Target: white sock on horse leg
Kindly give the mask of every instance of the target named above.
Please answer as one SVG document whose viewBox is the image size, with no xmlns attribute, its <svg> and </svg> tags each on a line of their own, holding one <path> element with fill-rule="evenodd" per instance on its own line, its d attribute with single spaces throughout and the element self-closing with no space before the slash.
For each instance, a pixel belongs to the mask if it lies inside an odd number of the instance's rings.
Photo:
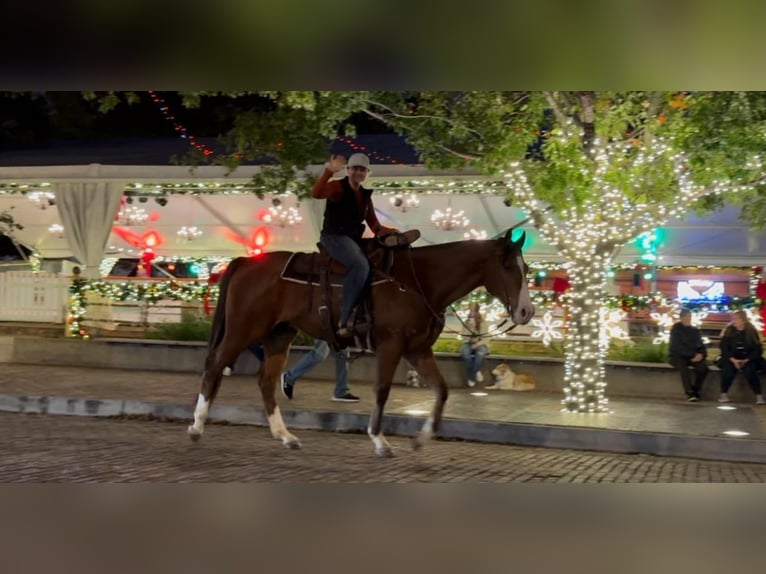
<svg viewBox="0 0 766 574">
<path fill-rule="evenodd" d="M 201 434 L 203 432 L 205 423 L 209 410 L 209 401 L 207 401 L 202 393 L 198 394 L 198 399 L 194 414 L 194 421 L 193 428 Z"/>
</svg>

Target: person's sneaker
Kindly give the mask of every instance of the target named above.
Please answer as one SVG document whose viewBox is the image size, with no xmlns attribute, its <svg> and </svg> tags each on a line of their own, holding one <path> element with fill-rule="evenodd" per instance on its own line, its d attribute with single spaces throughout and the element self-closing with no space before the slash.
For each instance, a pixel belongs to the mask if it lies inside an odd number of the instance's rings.
<svg viewBox="0 0 766 574">
<path fill-rule="evenodd" d="M 476 383 L 476 381 L 469 379 L 467 381 L 467 386 L 471 388 L 475 387 Z"/>
<path fill-rule="evenodd" d="M 340 324 L 336 332 L 336 333 L 339 338 L 346 338 L 351 337 L 352 333 L 348 328 L 347 326 L 340 326 Z"/>
<path fill-rule="evenodd" d="M 484 380 L 483 374 L 479 371 L 476 374 L 476 382 L 478 383 L 482 383 Z"/>
<path fill-rule="evenodd" d="M 332 401 L 337 402 L 359 402 L 360 398 L 356 396 L 349 392 L 347 392 L 342 396 L 338 397 L 334 396 L 332 397 Z"/>
<path fill-rule="evenodd" d="M 719 403 L 726 403 L 730 402 L 730 400 L 727 394 L 728 393 L 721 393 L 721 394 L 718 400 Z"/>
<path fill-rule="evenodd" d="M 223 373 L 223 376 L 230 376 L 232 372 L 232 371 L 231 367 L 227 366 L 223 369 L 222 375 Z"/>
<path fill-rule="evenodd" d="M 699 398 L 695 396 L 691 396 L 687 398 L 687 402 L 698 402 L 699 400 Z"/>
<path fill-rule="evenodd" d="M 293 396 L 293 390 L 294 384 L 286 381 L 286 373 L 282 372 L 280 376 L 280 386 L 282 393 L 288 400 L 292 400 Z"/>
<path fill-rule="evenodd" d="M 762 405 L 766 404 L 766 400 L 763 395 L 759 394 L 760 395 L 756 395 L 756 404 L 758 405 Z"/>
</svg>

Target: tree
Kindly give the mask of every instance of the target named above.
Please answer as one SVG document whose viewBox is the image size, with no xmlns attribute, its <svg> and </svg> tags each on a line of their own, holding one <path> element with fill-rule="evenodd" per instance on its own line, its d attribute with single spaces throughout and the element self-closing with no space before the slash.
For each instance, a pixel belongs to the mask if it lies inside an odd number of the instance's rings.
<svg viewBox="0 0 766 574">
<path fill-rule="evenodd" d="M 568 300 L 570 318 L 567 324 L 564 404 L 569 411 L 598 412 L 607 410 L 604 360 L 606 351 L 600 312 L 606 298 L 606 274 L 620 246 L 692 208 L 710 210 L 720 204 L 726 194 L 737 192 L 758 196 L 764 189 L 764 171 L 760 154 L 766 138 L 766 96 L 760 92 L 264 92 L 259 94 L 270 101 L 270 109 L 241 113 L 227 138 L 231 154 L 218 160 L 233 166 L 242 157 L 270 156 L 275 164 L 262 175 L 264 189 L 306 191 L 311 179 L 300 169 L 326 157 L 326 139 L 354 130 L 348 119 L 361 112 L 403 134 L 430 168 L 472 167 L 490 176 L 505 178 L 509 199 L 528 211 L 539 231 L 566 258 L 571 287 Z M 211 93 L 184 93 L 186 104 L 194 106 Z"/>
</svg>

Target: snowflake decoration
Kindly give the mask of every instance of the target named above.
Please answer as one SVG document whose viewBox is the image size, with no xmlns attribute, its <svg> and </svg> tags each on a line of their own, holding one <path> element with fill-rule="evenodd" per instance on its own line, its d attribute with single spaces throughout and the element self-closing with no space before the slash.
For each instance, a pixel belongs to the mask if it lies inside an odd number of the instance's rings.
<svg viewBox="0 0 766 574">
<path fill-rule="evenodd" d="M 670 312 L 664 313 L 651 312 L 650 317 L 657 322 L 659 329 L 658 335 L 653 340 L 653 344 L 669 343 L 670 329 L 675 321 L 674 316 L 676 312 L 671 310 Z"/>
<path fill-rule="evenodd" d="M 608 346 L 611 339 L 628 340 L 630 339 L 628 334 L 624 327 L 624 323 L 628 313 L 618 309 L 611 310 L 606 308 L 601 308 L 600 313 L 600 320 L 602 327 L 600 331 L 601 343 Z"/>
<path fill-rule="evenodd" d="M 563 321 L 558 319 L 553 319 L 552 311 L 546 311 L 542 319 L 532 319 L 531 324 L 538 329 L 533 331 L 531 335 L 532 338 L 541 338 L 544 345 L 548 346 L 553 339 L 559 340 L 564 339 L 561 330 L 563 326 Z"/>
<path fill-rule="evenodd" d="M 703 322 L 707 317 L 709 315 L 709 311 L 705 309 L 702 310 L 692 311 L 692 315 L 691 324 L 697 328 L 701 328 Z M 711 342 L 708 336 L 703 336 L 702 338 L 703 344 L 707 345 Z"/>
</svg>

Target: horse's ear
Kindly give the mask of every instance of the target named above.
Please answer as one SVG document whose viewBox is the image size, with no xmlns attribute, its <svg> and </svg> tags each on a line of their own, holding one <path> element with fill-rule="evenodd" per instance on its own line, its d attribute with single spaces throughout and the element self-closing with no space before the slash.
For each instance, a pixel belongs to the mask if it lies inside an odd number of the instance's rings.
<svg viewBox="0 0 766 574">
<path fill-rule="evenodd" d="M 525 241 L 526 235 L 525 231 L 522 228 L 522 231 L 518 238 L 514 241 L 512 239 L 513 230 L 517 227 L 515 226 L 508 229 L 504 236 L 503 241 L 505 244 L 509 244 L 513 247 L 517 247 L 520 249 L 522 248 Z"/>
<path fill-rule="evenodd" d="M 514 241 L 510 240 L 512 230 L 508 230 L 507 237 L 512 247 L 517 248 L 520 250 L 522 249 L 525 242 L 526 237 L 526 233 L 523 229 L 518 238 Z"/>
</svg>

